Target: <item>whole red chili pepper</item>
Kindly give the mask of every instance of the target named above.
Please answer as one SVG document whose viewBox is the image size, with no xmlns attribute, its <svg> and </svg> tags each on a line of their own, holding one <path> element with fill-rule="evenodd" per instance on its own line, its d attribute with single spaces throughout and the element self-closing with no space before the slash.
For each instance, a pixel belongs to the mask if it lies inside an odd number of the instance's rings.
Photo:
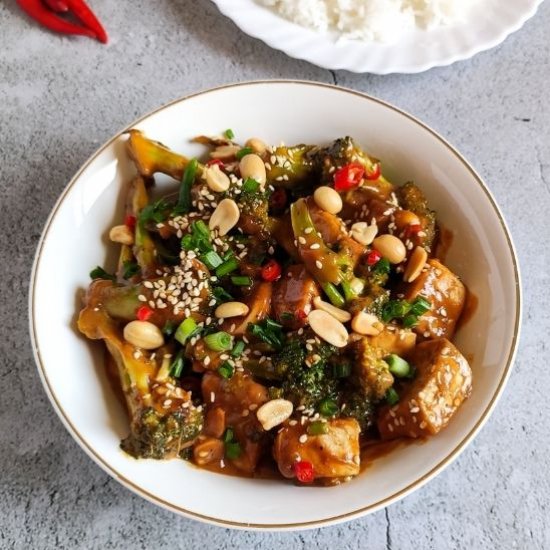
<svg viewBox="0 0 550 550">
<path fill-rule="evenodd" d="M 106 32 L 101 24 L 93 12 L 89 7 L 84 0 L 66 0 L 69 8 L 80 21 L 87 27 L 92 30 L 99 41 L 103 43 L 107 43 L 108 39 Z"/>
<path fill-rule="evenodd" d="M 42 0 L 16 0 L 20 7 L 31 17 L 47 28 L 56 32 L 64 34 L 82 35 L 92 38 L 96 38 L 96 34 L 90 29 L 80 25 L 76 25 L 58 16 L 44 5 Z"/>
</svg>

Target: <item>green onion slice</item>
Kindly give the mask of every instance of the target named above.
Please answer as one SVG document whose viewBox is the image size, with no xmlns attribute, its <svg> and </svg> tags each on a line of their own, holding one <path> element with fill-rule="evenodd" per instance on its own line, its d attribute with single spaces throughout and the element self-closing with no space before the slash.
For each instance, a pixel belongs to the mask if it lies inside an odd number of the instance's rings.
<svg viewBox="0 0 550 550">
<path fill-rule="evenodd" d="M 226 379 L 230 379 L 233 375 L 234 374 L 234 370 L 232 366 L 228 361 L 224 361 L 220 366 L 218 369 L 218 373 L 224 378 Z"/>
<path fill-rule="evenodd" d="M 200 332 L 200 328 L 196 322 L 193 318 L 189 317 L 184 320 L 178 327 L 175 333 L 174 337 L 180 344 L 185 345 L 188 339 Z"/>
<path fill-rule="evenodd" d="M 178 214 L 186 214 L 189 212 L 191 205 L 191 188 L 194 182 L 197 170 L 198 162 L 196 158 L 192 158 L 188 163 L 184 171 L 180 187 L 178 201 L 176 208 Z"/>
<path fill-rule="evenodd" d="M 409 363 L 394 353 L 384 358 L 384 361 L 388 364 L 390 372 L 394 375 L 399 378 L 405 377 L 409 375 L 411 370 L 411 367 Z"/>
<path fill-rule="evenodd" d="M 386 391 L 385 398 L 386 400 L 389 405 L 392 406 L 398 403 L 400 399 L 399 395 L 393 387 L 391 387 Z"/>
<path fill-rule="evenodd" d="M 229 274 L 234 271 L 239 267 L 239 263 L 236 258 L 232 257 L 227 260 L 217 268 L 215 272 L 217 277 L 222 277 Z"/>
<path fill-rule="evenodd" d="M 319 405 L 319 411 L 323 416 L 328 417 L 332 417 L 337 413 L 339 409 L 337 404 L 331 399 L 327 398 L 322 401 Z"/>
<path fill-rule="evenodd" d="M 226 351 L 232 349 L 233 345 L 233 339 L 231 335 L 223 331 L 218 332 L 209 334 L 204 337 L 204 341 L 208 348 L 214 351 Z"/>
<path fill-rule="evenodd" d="M 251 286 L 252 284 L 252 280 L 250 277 L 246 276 L 231 276 L 231 281 L 234 285 L 239 286 Z"/>
<path fill-rule="evenodd" d="M 326 422 L 318 421 L 314 421 L 308 425 L 307 432 L 308 434 L 313 436 L 318 435 L 322 435 L 328 433 L 328 426 Z"/>
</svg>

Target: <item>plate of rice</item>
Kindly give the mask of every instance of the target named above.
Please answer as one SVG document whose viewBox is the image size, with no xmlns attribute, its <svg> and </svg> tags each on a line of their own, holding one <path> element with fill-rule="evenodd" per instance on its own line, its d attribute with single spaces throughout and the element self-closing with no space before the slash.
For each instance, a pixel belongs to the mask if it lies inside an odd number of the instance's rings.
<svg viewBox="0 0 550 550">
<path fill-rule="evenodd" d="M 359 73 L 387 74 L 392 73 L 418 73 L 436 66 L 449 65 L 496 46 L 533 16 L 543 0 L 271 0 L 213 0 L 223 14 L 232 19 L 244 32 L 293 57 L 305 60 L 324 68 L 334 70 L 343 69 Z"/>
</svg>

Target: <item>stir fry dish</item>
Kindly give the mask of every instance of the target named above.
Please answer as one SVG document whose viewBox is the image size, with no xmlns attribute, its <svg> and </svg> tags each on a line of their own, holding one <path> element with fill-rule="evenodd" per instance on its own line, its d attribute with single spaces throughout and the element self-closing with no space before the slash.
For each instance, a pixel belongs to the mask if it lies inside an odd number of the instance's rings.
<svg viewBox="0 0 550 550">
<path fill-rule="evenodd" d="M 208 150 L 206 162 L 184 157 L 136 130 L 130 130 L 126 148 L 138 172 L 129 186 L 123 223 L 110 229 L 110 240 L 121 249 L 115 274 L 95 267 L 77 326 L 89 339 L 104 340 L 108 353 L 107 367 L 125 401 L 130 419 L 129 435 L 120 443 L 123 450 L 134 458 L 165 459 L 179 457 L 207 469 L 237 475 L 253 476 L 278 475 L 299 483 L 337 484 L 360 474 L 363 450 L 377 441 L 431 437 L 444 429 L 472 390 L 472 373 L 468 363 L 451 341 L 465 302 L 465 284 L 435 256 L 438 233 L 436 218 L 420 188 L 411 182 L 396 186 L 384 177 L 379 161 L 365 153 L 351 137 L 340 138 L 329 145 L 268 146 L 256 137 L 239 146 L 231 129 L 219 137 L 196 137 Z M 175 179 L 172 191 L 157 197 L 154 176 L 160 173 Z"/>
</svg>

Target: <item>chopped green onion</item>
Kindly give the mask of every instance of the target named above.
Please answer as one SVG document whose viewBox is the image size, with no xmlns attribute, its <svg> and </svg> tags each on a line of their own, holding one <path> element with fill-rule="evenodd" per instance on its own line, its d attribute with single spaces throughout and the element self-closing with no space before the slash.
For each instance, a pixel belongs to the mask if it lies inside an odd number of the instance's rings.
<svg viewBox="0 0 550 550">
<path fill-rule="evenodd" d="M 389 405 L 392 406 L 398 403 L 400 399 L 399 395 L 393 387 L 391 387 L 386 391 L 385 398 L 386 400 Z"/>
<path fill-rule="evenodd" d="M 418 318 L 415 314 L 411 313 L 409 313 L 404 317 L 402 322 L 404 327 L 407 328 L 411 328 L 415 327 L 418 323 L 419 322 Z"/>
<path fill-rule="evenodd" d="M 174 360 L 170 365 L 170 376 L 177 378 L 181 376 L 184 366 L 183 350 L 180 350 L 177 354 Z"/>
<path fill-rule="evenodd" d="M 234 372 L 233 366 L 227 361 L 224 361 L 220 366 L 218 369 L 218 373 L 225 379 L 229 379 L 233 376 Z"/>
<path fill-rule="evenodd" d="M 243 184 L 242 187 L 242 192 L 247 193 L 253 193 L 257 192 L 260 186 L 259 182 L 252 178 L 247 178 Z"/>
<path fill-rule="evenodd" d="M 239 357 L 242 353 L 244 351 L 245 345 L 244 341 L 240 340 L 235 343 L 235 344 L 232 350 L 231 351 L 231 356 L 234 357 Z"/>
<path fill-rule="evenodd" d="M 222 437 L 222 441 L 225 443 L 228 443 L 234 440 L 234 432 L 232 428 L 228 427 L 225 431 Z"/>
<path fill-rule="evenodd" d="M 215 272 L 217 277 L 222 277 L 234 271 L 239 267 L 239 263 L 236 258 L 232 257 L 227 260 L 217 268 Z"/>
<path fill-rule="evenodd" d="M 231 441 L 233 442 L 226 443 L 225 446 L 225 456 L 229 459 L 233 460 L 239 458 L 242 453 L 242 449 L 240 444 L 235 441 Z"/>
<path fill-rule="evenodd" d="M 308 434 L 313 436 L 327 434 L 328 432 L 328 426 L 326 422 L 318 421 L 314 421 L 308 425 L 307 432 Z"/>
<path fill-rule="evenodd" d="M 238 160 L 240 160 L 246 155 L 254 153 L 253 149 L 249 147 L 244 147 L 240 149 L 235 155 Z"/>
<path fill-rule="evenodd" d="M 352 371 L 352 366 L 348 363 L 345 363 L 341 364 L 337 364 L 333 366 L 333 376 L 336 378 L 344 378 L 349 377 Z"/>
<path fill-rule="evenodd" d="M 391 269 L 390 261 L 386 258 L 381 258 L 375 265 L 372 270 L 373 273 L 378 274 L 389 274 Z"/>
<path fill-rule="evenodd" d="M 337 289 L 335 285 L 331 283 L 325 283 L 322 287 L 327 296 L 332 304 L 338 308 L 342 308 L 345 304 L 344 298 Z"/>
<path fill-rule="evenodd" d="M 186 214 L 189 212 L 191 205 L 191 188 L 195 180 L 198 164 L 197 158 L 193 158 L 189 162 L 186 167 L 183 174 L 179 192 L 178 202 L 175 211 L 176 209 L 177 214 Z"/>
<path fill-rule="evenodd" d="M 169 320 L 167 321 L 166 321 L 162 329 L 161 330 L 164 335 L 168 337 L 172 336 L 172 335 L 176 329 L 176 326 L 174 322 L 175 321 Z"/>
<path fill-rule="evenodd" d="M 391 300 L 383 306 L 382 311 L 381 317 L 384 323 L 388 323 L 395 318 L 402 318 L 410 312 L 411 308 L 411 304 L 404 300 Z"/>
<path fill-rule="evenodd" d="M 228 129 L 224 132 L 224 136 L 229 140 L 234 140 L 232 139 L 236 136 L 235 135 L 232 129 Z"/>
<path fill-rule="evenodd" d="M 212 294 L 215 299 L 216 299 L 217 303 L 222 303 L 225 301 L 229 301 L 233 300 L 233 296 L 226 291 L 223 287 L 213 287 L 212 290 Z"/>
<path fill-rule="evenodd" d="M 342 281 L 341 286 L 344 292 L 344 296 L 346 301 L 351 301 L 351 300 L 356 298 L 358 295 L 353 289 L 349 281 Z"/>
<path fill-rule="evenodd" d="M 89 275 L 91 279 L 101 279 L 110 280 L 114 281 L 116 278 L 115 276 L 108 273 L 102 268 L 98 266 L 92 270 Z"/>
<path fill-rule="evenodd" d="M 223 260 L 216 251 L 210 250 L 204 254 L 200 257 L 201 261 L 210 269 L 215 269 L 223 263 Z"/>
<path fill-rule="evenodd" d="M 230 350 L 233 346 L 233 339 L 231 335 L 224 331 L 220 331 L 215 333 L 209 334 L 204 337 L 204 342 L 208 348 L 214 351 L 225 351 Z"/>
<path fill-rule="evenodd" d="M 332 417 L 337 413 L 339 409 L 337 404 L 331 399 L 328 398 L 321 401 L 319 405 L 319 410 L 320 414 L 326 417 Z"/>
<path fill-rule="evenodd" d="M 248 326 L 248 331 L 261 340 L 269 344 L 276 349 L 282 348 L 284 341 L 284 335 L 282 331 L 282 327 L 283 326 L 269 318 L 267 318 L 258 323 L 250 323 Z"/>
<path fill-rule="evenodd" d="M 403 359 L 396 354 L 392 354 L 384 358 L 384 361 L 388 364 L 390 372 L 399 378 L 405 377 L 409 375 L 411 367 L 408 362 Z"/>
<path fill-rule="evenodd" d="M 141 269 L 137 263 L 130 260 L 128 260 L 123 262 L 123 276 L 125 279 L 129 279 L 134 276 L 140 273 Z"/>
<path fill-rule="evenodd" d="M 185 345 L 188 339 L 200 332 L 200 328 L 197 324 L 193 318 L 189 317 L 184 320 L 178 327 L 175 333 L 174 337 L 180 344 Z"/>
<path fill-rule="evenodd" d="M 194 247 L 194 240 L 191 234 L 187 234 L 182 238 L 181 243 L 181 248 L 187 251 L 192 250 Z"/>
<path fill-rule="evenodd" d="M 252 284 L 252 280 L 250 277 L 246 276 L 231 276 L 231 281 L 234 285 L 239 286 L 251 286 Z"/>
<path fill-rule="evenodd" d="M 421 296 L 418 296 L 414 301 L 411 306 L 411 313 L 412 313 L 419 317 L 431 309 L 432 305 L 428 300 Z"/>
</svg>

